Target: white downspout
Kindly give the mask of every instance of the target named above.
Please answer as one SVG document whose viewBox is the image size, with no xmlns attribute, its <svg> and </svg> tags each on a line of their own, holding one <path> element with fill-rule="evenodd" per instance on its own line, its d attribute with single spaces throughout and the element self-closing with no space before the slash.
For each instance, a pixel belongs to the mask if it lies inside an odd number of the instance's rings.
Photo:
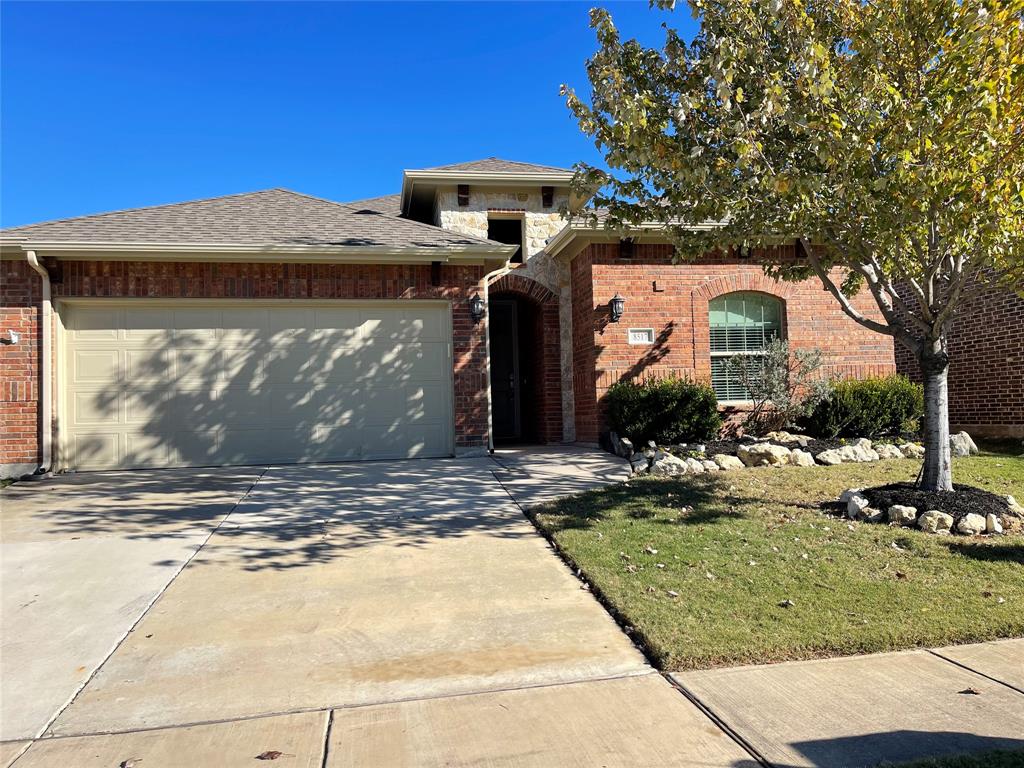
<svg viewBox="0 0 1024 768">
<path fill-rule="evenodd" d="M 52 453 L 52 372 L 51 283 L 49 274 L 39 261 L 35 251 L 29 250 L 26 254 L 28 264 L 42 277 L 42 317 L 41 321 L 42 349 L 39 365 L 41 425 L 41 461 L 40 472 L 46 472 L 51 469 Z"/>
<path fill-rule="evenodd" d="M 491 370 L 491 352 L 489 326 L 490 318 L 489 293 L 489 283 L 494 279 L 511 271 L 512 268 L 507 261 L 503 266 L 485 275 L 483 282 L 483 298 L 485 309 L 485 324 L 484 328 L 485 338 L 485 359 L 486 381 L 487 409 L 488 449 L 490 453 L 494 453 L 492 393 Z"/>
</svg>

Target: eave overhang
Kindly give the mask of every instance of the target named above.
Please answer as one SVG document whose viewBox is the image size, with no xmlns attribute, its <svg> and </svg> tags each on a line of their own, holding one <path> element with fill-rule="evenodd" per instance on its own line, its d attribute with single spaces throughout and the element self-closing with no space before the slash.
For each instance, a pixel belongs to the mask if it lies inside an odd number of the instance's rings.
<svg viewBox="0 0 1024 768">
<path fill-rule="evenodd" d="M 22 259 L 26 251 L 34 251 L 41 257 L 54 257 L 66 260 L 145 261 L 165 261 L 270 262 L 385 264 L 421 264 L 434 262 L 473 265 L 505 264 L 516 250 L 516 246 L 500 244 L 487 245 L 479 244 L 432 246 L 378 246 L 321 244 L 311 245 L 284 245 L 280 244 L 248 245 L 225 243 L 152 243 L 41 241 L 21 239 L 0 238 L 0 257 L 7 259 Z"/>
<path fill-rule="evenodd" d="M 401 208 L 403 215 L 408 213 L 414 188 L 417 184 L 431 186 L 467 184 L 494 187 L 520 187 L 528 185 L 551 186 L 558 188 L 569 188 L 574 177 L 574 172 L 495 172 L 489 173 L 470 171 L 432 170 L 404 170 L 401 197 Z"/>
</svg>

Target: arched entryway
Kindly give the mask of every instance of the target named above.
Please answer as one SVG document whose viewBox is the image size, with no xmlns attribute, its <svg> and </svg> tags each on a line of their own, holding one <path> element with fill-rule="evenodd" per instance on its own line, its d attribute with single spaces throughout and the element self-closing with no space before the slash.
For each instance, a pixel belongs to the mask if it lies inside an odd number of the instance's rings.
<svg viewBox="0 0 1024 768">
<path fill-rule="evenodd" d="M 562 438 L 558 300 L 555 295 L 537 282 L 514 275 L 505 275 L 492 285 L 489 292 L 489 318 L 493 439 L 498 444 L 559 442 Z"/>
</svg>

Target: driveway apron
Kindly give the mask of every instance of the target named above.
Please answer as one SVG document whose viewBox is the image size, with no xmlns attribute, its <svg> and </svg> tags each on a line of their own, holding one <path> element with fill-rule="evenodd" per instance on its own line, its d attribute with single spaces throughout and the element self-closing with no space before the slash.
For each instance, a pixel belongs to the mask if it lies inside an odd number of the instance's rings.
<svg viewBox="0 0 1024 768">
<path fill-rule="evenodd" d="M 644 660 L 601 607 L 551 551 L 493 476 L 494 461 L 485 459 L 405 461 L 271 468 L 52 727 L 52 735 L 72 735 L 201 723 L 209 721 L 608 678 L 650 672 Z"/>
</svg>

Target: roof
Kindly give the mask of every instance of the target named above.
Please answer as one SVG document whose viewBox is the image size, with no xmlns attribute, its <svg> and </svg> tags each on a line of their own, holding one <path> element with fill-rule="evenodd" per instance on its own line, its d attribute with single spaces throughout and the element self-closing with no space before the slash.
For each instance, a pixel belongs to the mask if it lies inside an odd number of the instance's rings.
<svg viewBox="0 0 1024 768">
<path fill-rule="evenodd" d="M 401 212 L 401 195 L 398 193 L 359 200 L 345 203 L 346 206 L 360 210 L 365 209 L 388 215 L 399 216 Z"/>
<path fill-rule="evenodd" d="M 497 247 L 501 244 L 391 215 L 377 208 L 385 208 L 384 204 L 356 206 L 338 203 L 278 188 L 159 206 L 123 210 L 21 226 L 0 230 L 0 239 L 7 242 L 106 244 L 135 244 L 222 245 L 263 247 L 288 246 L 407 248 Z"/>
<path fill-rule="evenodd" d="M 511 161 L 493 157 L 483 159 L 422 169 L 428 171 L 448 171 L 489 174 L 493 173 L 564 174 L 573 174 L 572 169 L 515 161 Z"/>
</svg>

